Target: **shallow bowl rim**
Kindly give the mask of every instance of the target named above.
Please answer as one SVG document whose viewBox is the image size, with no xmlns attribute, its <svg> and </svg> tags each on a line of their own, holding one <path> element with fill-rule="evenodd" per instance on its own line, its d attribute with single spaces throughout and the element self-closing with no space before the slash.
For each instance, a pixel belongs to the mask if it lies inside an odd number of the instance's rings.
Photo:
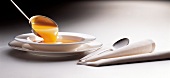
<svg viewBox="0 0 170 78">
<path fill-rule="evenodd" d="M 82 44 L 90 42 L 96 40 L 96 36 L 95 38 L 94 36 L 82 33 L 70 32 L 58 32 L 59 36 L 65 35 L 79 37 L 83 39 L 82 41 L 78 42 L 68 43 L 60 44 L 46 43 L 33 42 L 26 39 L 26 37 L 33 35 L 35 34 L 31 33 L 28 33 L 22 34 L 15 36 L 14 40 L 15 39 L 17 41 L 30 44 L 33 45 L 41 45 L 56 46 L 70 45 L 81 44 Z M 20 38 L 23 36 L 25 38 Z"/>
</svg>

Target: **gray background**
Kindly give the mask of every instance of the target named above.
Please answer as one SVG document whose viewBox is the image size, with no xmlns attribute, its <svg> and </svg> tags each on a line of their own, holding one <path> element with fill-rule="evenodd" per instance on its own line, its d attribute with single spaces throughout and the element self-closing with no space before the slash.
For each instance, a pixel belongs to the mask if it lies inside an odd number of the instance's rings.
<svg viewBox="0 0 170 78">
<path fill-rule="evenodd" d="M 170 51 L 169 47 L 170 45 L 170 32 L 169 34 L 170 26 L 170 1 L 82 1 L 64 2 L 58 3 L 60 2 L 50 2 L 54 4 L 45 6 L 41 5 L 42 6 L 37 6 L 30 1 L 25 5 L 26 1 L 16 1 L 20 7 L 24 6 L 23 10 L 24 10 L 26 14 L 30 17 L 34 15 L 44 15 L 49 17 L 56 21 L 59 26 L 59 31 L 66 32 L 76 32 L 89 34 L 94 35 L 97 39 L 97 41 L 102 42 L 105 46 L 109 46 L 115 41 L 123 37 L 127 37 L 130 38 L 130 43 L 141 40 L 146 39 L 151 39 L 155 41 L 156 45 L 155 52 L 159 52 Z M 2 18 L 1 24 L 0 39 L 0 77 L 3 78 L 55 78 L 53 77 L 62 78 L 108 78 L 112 77 L 121 78 L 164 78 L 169 76 L 170 68 L 170 63 L 169 59 L 161 61 L 155 61 L 149 62 L 137 63 L 118 65 L 114 65 L 102 67 L 93 67 L 81 65 L 76 65 L 78 59 L 65 61 L 49 60 L 45 58 L 40 58 L 27 55 L 25 52 L 20 51 L 11 49 L 7 44 L 10 41 L 16 36 L 20 34 L 26 33 L 30 33 L 31 28 L 26 18 L 20 14 L 20 12 L 14 7 L 12 3 L 7 2 L 6 7 L 8 4 L 8 11 L 2 11 L 4 15 L 1 14 Z"/>
</svg>

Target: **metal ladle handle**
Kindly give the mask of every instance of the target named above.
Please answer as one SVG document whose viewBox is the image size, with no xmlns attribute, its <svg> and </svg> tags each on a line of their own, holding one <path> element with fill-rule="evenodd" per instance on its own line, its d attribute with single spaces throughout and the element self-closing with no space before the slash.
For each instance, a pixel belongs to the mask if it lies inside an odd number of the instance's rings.
<svg viewBox="0 0 170 78">
<path fill-rule="evenodd" d="M 29 20 L 28 16 L 15 4 L 13 0 L 11 0 L 11 1 L 18 10 Z"/>
</svg>

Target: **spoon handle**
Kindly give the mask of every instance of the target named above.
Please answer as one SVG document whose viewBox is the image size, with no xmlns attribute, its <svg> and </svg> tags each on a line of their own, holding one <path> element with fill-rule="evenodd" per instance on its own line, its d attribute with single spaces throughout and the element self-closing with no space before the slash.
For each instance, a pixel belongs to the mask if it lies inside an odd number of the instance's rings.
<svg viewBox="0 0 170 78">
<path fill-rule="evenodd" d="M 113 49 L 106 49 L 102 51 L 97 51 L 89 54 L 78 60 L 81 62 L 83 60 L 85 60 L 93 56 L 98 55 L 99 55 L 108 51 L 113 51 Z"/>
<path fill-rule="evenodd" d="M 18 10 L 29 20 L 28 16 L 17 6 L 13 0 L 11 0 L 11 1 Z"/>
</svg>

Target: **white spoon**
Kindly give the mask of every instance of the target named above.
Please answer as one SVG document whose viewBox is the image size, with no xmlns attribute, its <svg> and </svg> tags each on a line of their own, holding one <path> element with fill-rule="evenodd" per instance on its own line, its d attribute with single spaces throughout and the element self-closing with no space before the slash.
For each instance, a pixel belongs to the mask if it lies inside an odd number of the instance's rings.
<svg viewBox="0 0 170 78">
<path fill-rule="evenodd" d="M 79 62 L 82 62 L 80 61 L 85 60 L 93 56 L 98 55 L 105 53 L 109 51 L 112 51 L 116 49 L 120 48 L 129 44 L 129 39 L 127 38 L 123 38 L 115 42 L 112 46 L 112 48 L 104 50 L 105 51 L 98 52 L 94 52 L 90 54 L 87 55 L 79 60 Z"/>
</svg>

